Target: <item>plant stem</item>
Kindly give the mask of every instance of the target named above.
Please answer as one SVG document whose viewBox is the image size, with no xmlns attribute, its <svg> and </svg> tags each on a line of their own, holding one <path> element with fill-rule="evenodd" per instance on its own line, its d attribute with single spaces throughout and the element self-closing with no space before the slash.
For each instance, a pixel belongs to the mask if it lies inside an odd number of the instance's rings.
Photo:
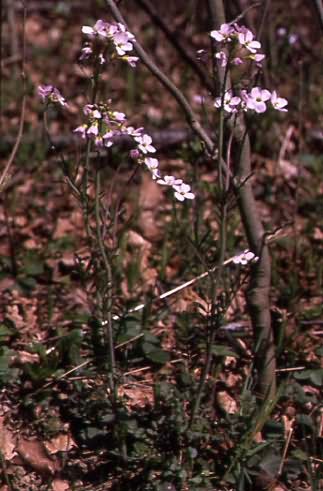
<svg viewBox="0 0 323 491">
<path fill-rule="evenodd" d="M 106 276 L 106 284 L 102 289 L 102 315 L 104 323 L 106 323 L 106 328 L 109 352 L 111 374 L 110 381 L 111 389 L 114 393 L 115 387 L 115 370 L 116 366 L 115 361 L 114 342 L 113 335 L 112 300 L 112 281 L 113 283 L 112 269 L 110 259 L 107 254 L 101 231 L 101 206 L 100 202 L 101 186 L 101 182 L 100 169 L 97 168 L 95 180 L 95 210 L 96 232 L 98 246 L 102 260 L 104 269 Z M 101 290 L 101 284 L 96 287 Z"/>
<path fill-rule="evenodd" d="M 235 189 L 240 213 L 249 245 L 250 250 L 260 258 L 252 268 L 250 288 L 248 296 L 248 301 L 255 340 L 255 365 L 258 375 L 258 388 L 261 398 L 273 398 L 276 390 L 276 381 L 275 376 L 276 362 L 270 311 L 270 299 L 271 267 L 269 250 L 265 240 L 265 232 L 260 218 L 249 177 L 251 173 L 251 157 L 250 142 L 244 118 L 242 115 L 233 120 L 229 118 L 228 125 L 232 132 L 235 145 L 237 149 L 234 160 L 235 172 Z M 213 27 L 217 29 L 226 21 L 223 0 L 209 0 L 210 7 L 213 17 Z M 219 67 L 218 72 L 221 84 L 225 83 L 225 87 L 231 87 L 230 73 L 226 82 L 223 68 Z"/>
</svg>

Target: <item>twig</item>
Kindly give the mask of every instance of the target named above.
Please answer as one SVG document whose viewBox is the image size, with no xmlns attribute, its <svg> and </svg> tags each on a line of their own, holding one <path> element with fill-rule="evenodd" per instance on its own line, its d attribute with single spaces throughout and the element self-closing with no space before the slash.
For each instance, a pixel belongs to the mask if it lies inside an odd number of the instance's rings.
<svg viewBox="0 0 323 491">
<path fill-rule="evenodd" d="M 26 103 L 26 95 L 25 91 L 26 83 L 26 79 L 24 70 L 26 51 L 25 27 L 26 23 L 26 8 L 23 2 L 24 9 L 23 12 L 23 45 L 22 66 L 21 73 L 23 93 L 22 103 L 19 122 L 19 127 L 17 137 L 13 148 L 9 158 L 0 178 L 0 191 L 2 191 L 4 185 L 8 177 L 11 166 L 15 158 L 21 142 L 23 134 L 25 113 Z M 1 24 L 1 18 L 0 21 Z"/>
<path fill-rule="evenodd" d="M 280 476 L 281 476 L 285 462 L 287 453 L 294 430 L 293 422 L 294 424 L 295 419 L 293 419 L 290 424 L 291 425 L 287 434 L 287 438 L 285 444 L 282 457 L 278 471 L 277 475 Z"/>
<path fill-rule="evenodd" d="M 197 119 L 197 118 L 186 98 L 173 82 L 161 71 L 142 47 L 138 41 L 132 41 L 132 42 L 137 53 L 143 63 L 174 97 L 182 109 L 186 117 L 188 122 L 192 128 L 204 143 L 208 151 L 213 155 L 214 149 L 214 143 Z M 106 4 L 111 10 L 116 20 L 127 27 L 128 26 L 114 0 L 106 0 Z"/>
<path fill-rule="evenodd" d="M 146 12 L 157 27 L 159 27 L 165 35 L 166 37 L 179 53 L 181 57 L 191 68 L 195 72 L 199 78 L 202 86 L 206 87 L 209 92 L 214 93 L 214 86 L 207 73 L 196 60 L 184 47 L 180 40 L 177 38 L 175 33 L 170 29 L 168 25 L 158 13 L 155 8 L 149 0 L 137 0 L 137 2 L 142 8 Z"/>
</svg>

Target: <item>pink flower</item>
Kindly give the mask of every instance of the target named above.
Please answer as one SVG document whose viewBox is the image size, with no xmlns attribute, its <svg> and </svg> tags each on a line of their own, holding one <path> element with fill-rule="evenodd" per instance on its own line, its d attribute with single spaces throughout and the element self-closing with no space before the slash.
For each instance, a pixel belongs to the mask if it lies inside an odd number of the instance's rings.
<svg viewBox="0 0 323 491">
<path fill-rule="evenodd" d="M 92 48 L 88 45 L 85 45 L 81 50 L 81 54 L 79 58 L 80 61 L 86 60 L 86 59 L 90 58 L 93 53 L 93 52 Z"/>
<path fill-rule="evenodd" d="M 267 108 L 266 103 L 270 98 L 271 100 L 271 94 L 268 90 L 259 88 L 260 87 L 254 87 L 249 94 L 245 94 L 244 96 L 246 100 L 246 105 L 248 109 L 250 109 L 254 110 L 258 113 L 262 113 L 266 111 Z"/>
<path fill-rule="evenodd" d="M 179 186 L 184 183 L 183 182 L 182 179 L 178 179 L 173 176 L 165 175 L 165 176 L 157 181 L 157 183 L 162 185 L 169 186 Z"/>
<path fill-rule="evenodd" d="M 241 98 L 237 96 L 233 96 L 232 92 L 230 90 L 225 93 L 223 103 L 223 107 L 224 111 L 231 113 L 235 113 L 238 111 L 238 107 L 241 102 Z M 222 97 L 218 97 L 215 101 L 214 106 L 217 108 L 221 108 L 222 101 Z"/>
<path fill-rule="evenodd" d="M 124 113 L 116 111 L 112 111 L 114 112 L 111 112 L 111 116 L 118 122 L 122 122 L 126 121 L 126 115 Z"/>
<path fill-rule="evenodd" d="M 238 66 L 244 63 L 244 61 L 239 57 L 235 57 L 234 59 L 233 57 L 232 63 L 233 65 Z"/>
<path fill-rule="evenodd" d="M 259 259 L 254 253 L 248 250 L 245 250 L 244 252 L 234 257 L 233 260 L 232 260 L 234 264 L 246 265 L 249 261 L 255 262 Z"/>
<path fill-rule="evenodd" d="M 257 49 L 261 49 L 261 45 L 260 42 L 254 40 L 254 37 L 251 31 L 245 28 L 244 29 L 243 31 L 238 33 L 238 39 L 241 45 L 243 46 L 252 53 L 256 53 Z"/>
<path fill-rule="evenodd" d="M 128 33 L 126 32 L 119 32 L 121 33 L 117 33 L 113 36 L 113 40 L 116 48 L 117 53 L 121 56 L 125 55 L 127 51 L 132 51 L 133 47 L 132 43 L 130 42 L 129 41 Z"/>
<path fill-rule="evenodd" d="M 277 110 L 282 112 L 286 112 L 289 111 L 285 107 L 288 103 L 288 102 L 285 98 L 281 98 L 277 95 L 276 91 L 273 91 L 271 97 L 271 103 L 273 107 Z"/>
<path fill-rule="evenodd" d="M 148 157 L 144 159 L 145 164 L 152 174 L 152 177 L 154 180 L 159 178 L 161 177 L 160 174 L 158 167 L 159 167 L 159 163 L 158 159 L 150 157 Z"/>
<path fill-rule="evenodd" d="M 131 158 L 135 160 L 139 159 L 140 155 L 140 153 L 138 149 L 131 149 L 129 154 Z"/>
<path fill-rule="evenodd" d="M 68 106 L 65 99 L 61 94 L 57 88 L 51 85 L 40 85 L 37 90 L 38 94 L 41 98 L 43 103 L 47 103 L 51 102 L 53 103 L 57 103 L 64 107 L 64 106 Z"/>
<path fill-rule="evenodd" d="M 221 67 L 225 67 L 227 64 L 227 58 L 226 54 L 222 51 L 220 51 L 215 54 L 215 58 L 219 60 L 219 63 Z"/>
<path fill-rule="evenodd" d="M 98 136 L 99 132 L 98 127 L 98 125 L 95 121 L 87 130 L 86 134 L 90 137 L 93 136 L 95 137 Z"/>
<path fill-rule="evenodd" d="M 82 125 L 73 130 L 74 133 L 76 133 L 80 134 L 81 138 L 84 139 L 86 138 L 86 134 L 87 126 L 85 123 L 84 125 Z"/>
<path fill-rule="evenodd" d="M 96 37 L 107 38 L 108 35 L 107 30 L 109 25 L 105 22 L 102 20 L 98 20 L 93 27 L 89 26 L 82 26 L 82 30 L 83 34 L 87 35 L 90 39 L 94 39 Z"/>
<path fill-rule="evenodd" d="M 156 148 L 151 145 L 152 141 L 152 139 L 149 135 L 145 134 L 144 135 L 135 137 L 135 141 L 139 143 L 138 147 L 144 154 L 148 153 L 152 153 L 156 152 Z"/>
<path fill-rule="evenodd" d="M 139 58 L 135 56 L 125 56 L 123 59 L 133 68 L 135 68 L 137 63 L 139 60 Z"/>
<path fill-rule="evenodd" d="M 227 41 L 231 41 L 231 37 L 230 37 L 235 31 L 233 27 L 228 24 L 222 24 L 219 30 L 215 30 L 211 31 L 210 36 L 214 39 L 219 42 Z"/>
<path fill-rule="evenodd" d="M 188 185 L 184 183 L 181 183 L 183 184 L 173 186 L 173 188 L 175 192 L 174 194 L 177 200 L 182 201 L 183 201 L 186 199 L 194 199 L 195 197 L 195 195 L 190 191 L 191 189 L 192 188 Z"/>
</svg>

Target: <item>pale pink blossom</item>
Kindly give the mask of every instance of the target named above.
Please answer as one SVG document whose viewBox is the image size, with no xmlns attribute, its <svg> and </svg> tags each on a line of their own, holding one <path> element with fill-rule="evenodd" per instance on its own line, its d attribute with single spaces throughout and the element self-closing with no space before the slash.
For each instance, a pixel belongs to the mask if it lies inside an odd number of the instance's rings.
<svg viewBox="0 0 323 491">
<path fill-rule="evenodd" d="M 215 30 L 211 31 L 210 36 L 214 39 L 219 42 L 227 41 L 231 41 L 231 36 L 235 31 L 233 27 L 231 25 L 227 24 L 222 24 L 219 30 Z"/>
<path fill-rule="evenodd" d="M 159 184 L 167 186 L 178 186 L 182 184 L 184 184 L 183 183 L 182 179 L 178 179 L 171 175 L 166 175 L 157 181 L 158 185 Z"/>
<path fill-rule="evenodd" d="M 182 201 L 183 201 L 186 199 L 194 199 L 195 197 L 195 195 L 191 192 L 191 188 L 188 184 L 182 183 L 183 184 L 176 186 L 178 185 L 173 186 L 173 188 L 175 192 L 174 194 L 177 200 Z"/>
<path fill-rule="evenodd" d="M 159 166 L 159 162 L 158 159 L 150 157 L 146 157 L 144 160 L 145 164 L 152 174 L 152 177 L 154 180 L 160 178 Z"/>
<path fill-rule="evenodd" d="M 107 23 L 102 20 L 98 20 L 93 27 L 89 26 L 82 26 L 82 33 L 86 35 L 91 39 L 93 39 L 96 37 L 107 38 L 108 34 L 107 30 L 108 28 L 108 23 Z"/>
<path fill-rule="evenodd" d="M 225 53 L 226 52 L 220 51 L 215 54 L 215 58 L 219 60 L 219 63 L 221 67 L 225 67 L 227 64 L 227 57 Z"/>
<path fill-rule="evenodd" d="M 38 94 L 41 98 L 43 103 L 47 103 L 51 102 L 53 103 L 57 103 L 64 107 L 64 106 L 68 106 L 65 99 L 57 88 L 51 85 L 40 85 L 37 90 Z"/>
<path fill-rule="evenodd" d="M 278 97 L 276 91 L 273 91 L 271 97 L 271 103 L 273 107 L 277 110 L 282 112 L 286 112 L 288 111 L 286 107 L 285 107 L 288 103 L 288 101 L 284 98 Z"/>
<path fill-rule="evenodd" d="M 223 101 L 223 107 L 224 111 L 231 113 L 235 113 L 238 111 L 238 107 L 241 102 L 241 98 L 237 96 L 234 96 L 230 90 L 225 93 Z M 215 100 L 214 106 L 217 108 L 221 108 L 222 102 L 222 97 L 217 97 Z"/>
<path fill-rule="evenodd" d="M 139 143 L 138 147 L 144 154 L 157 152 L 156 151 L 156 149 L 152 144 L 152 139 L 149 135 L 145 134 L 144 135 L 135 137 L 135 141 Z"/>
<path fill-rule="evenodd" d="M 258 41 L 254 40 L 254 37 L 251 31 L 247 29 L 246 29 L 242 32 L 238 32 L 238 37 L 239 43 L 252 53 L 256 53 L 257 49 L 261 49 L 261 43 Z"/>
<path fill-rule="evenodd" d="M 83 125 L 82 125 L 78 127 L 73 130 L 74 133 L 78 133 L 81 137 L 83 139 L 87 138 L 86 137 L 86 135 L 87 125 L 85 124 Z"/>
<path fill-rule="evenodd" d="M 232 59 L 232 65 L 238 66 L 244 63 L 244 62 L 240 57 L 236 57 Z"/>
<path fill-rule="evenodd" d="M 137 63 L 138 63 L 139 59 L 138 57 L 134 56 L 124 56 L 123 59 L 133 68 L 135 68 Z"/>
<path fill-rule="evenodd" d="M 246 99 L 246 105 L 248 109 L 252 109 L 258 113 L 262 113 L 266 111 L 267 107 L 266 102 L 271 99 L 271 93 L 266 89 L 262 89 L 258 87 L 254 87 L 251 91 L 250 93 L 245 95 Z"/>
<path fill-rule="evenodd" d="M 86 132 L 87 136 L 98 136 L 99 132 L 98 125 L 95 121 L 87 130 Z"/>
<path fill-rule="evenodd" d="M 256 262 L 259 258 L 252 252 L 248 250 L 245 250 L 244 252 L 234 257 L 232 260 L 234 264 L 246 265 L 247 264 L 250 262 Z"/>
</svg>

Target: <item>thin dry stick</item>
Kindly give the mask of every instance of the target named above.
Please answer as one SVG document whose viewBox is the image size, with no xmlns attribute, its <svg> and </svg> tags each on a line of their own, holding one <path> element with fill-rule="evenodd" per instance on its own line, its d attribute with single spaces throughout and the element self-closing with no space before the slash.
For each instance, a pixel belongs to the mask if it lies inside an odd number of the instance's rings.
<svg viewBox="0 0 323 491">
<path fill-rule="evenodd" d="M 294 418 L 291 422 L 291 425 L 288 432 L 287 437 L 284 448 L 282 457 L 279 468 L 278 472 L 278 476 L 281 476 L 286 459 L 286 457 L 290 443 L 294 429 L 293 422 L 294 424 Z"/>
<path fill-rule="evenodd" d="M 142 9 L 147 13 L 154 24 L 159 27 L 166 37 L 178 52 L 183 60 L 190 66 L 192 70 L 196 73 L 199 78 L 201 83 L 209 92 L 214 93 L 214 85 L 210 79 L 208 74 L 201 65 L 197 62 L 195 57 L 188 52 L 185 48 L 180 40 L 176 35 L 169 27 L 152 3 L 148 0 L 137 0 L 137 2 Z"/>
<path fill-rule="evenodd" d="M 24 9 L 23 12 L 23 46 L 22 67 L 21 74 L 23 89 L 23 95 L 19 123 L 19 127 L 17 137 L 13 148 L 9 158 L 0 178 L 0 191 L 2 190 L 9 176 L 9 172 L 12 164 L 15 158 L 21 142 L 23 134 L 26 103 L 25 85 L 26 79 L 24 70 L 26 51 L 25 27 L 26 21 L 26 8 L 23 2 Z"/>
</svg>

